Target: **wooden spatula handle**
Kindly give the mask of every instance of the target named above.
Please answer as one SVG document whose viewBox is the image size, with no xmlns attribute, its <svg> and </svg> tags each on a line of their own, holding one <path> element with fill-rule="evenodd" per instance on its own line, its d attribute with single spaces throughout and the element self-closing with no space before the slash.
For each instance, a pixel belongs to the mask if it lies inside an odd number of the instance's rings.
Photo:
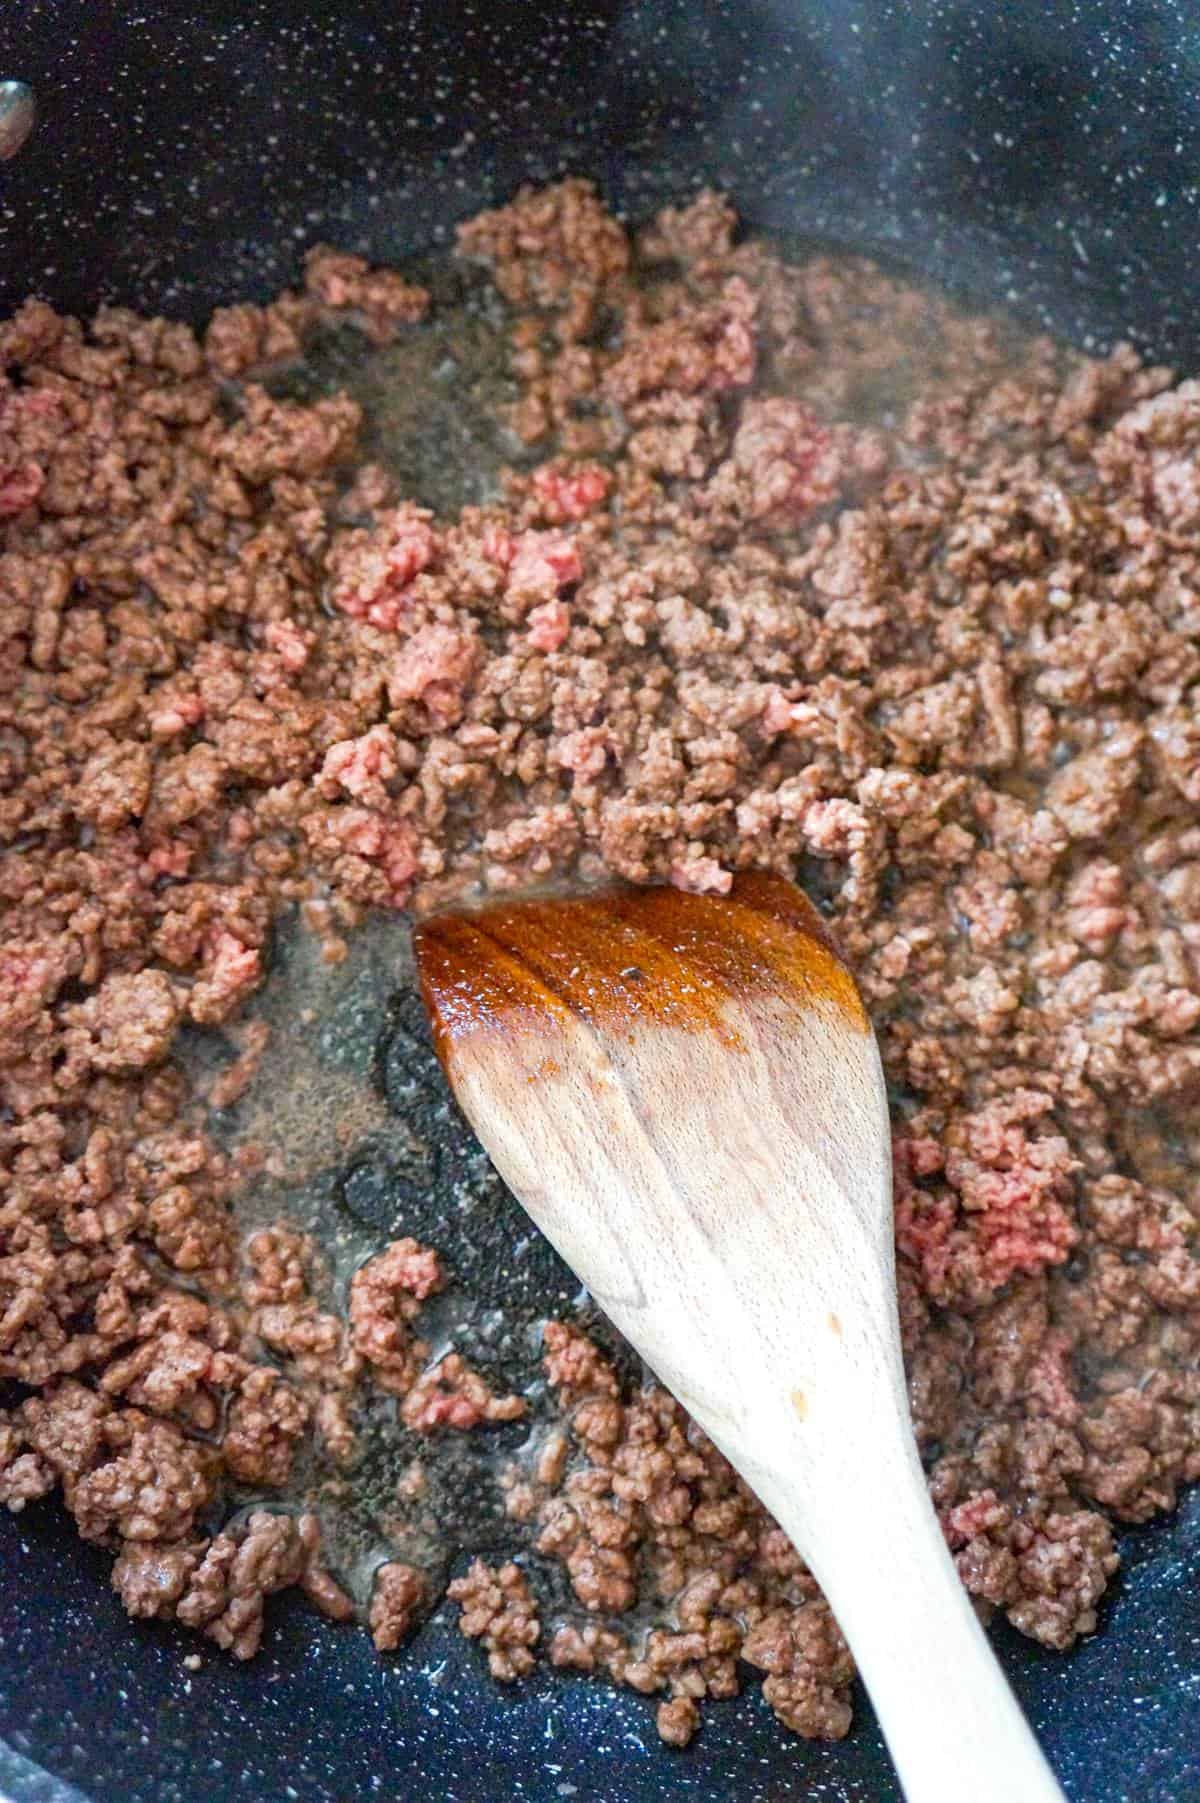
<svg viewBox="0 0 1200 1803">
<path fill-rule="evenodd" d="M 800 1545 L 813 1547 L 812 1566 L 852 1647 L 910 1803 L 1062 1803 L 1062 1794 L 1003 1676 L 954 1567 L 927 1494 L 910 1437 L 884 1428 L 858 1481 L 842 1484 L 830 1519 L 820 1523 L 821 1504 L 809 1494 L 800 1507 L 786 1485 L 762 1484 L 763 1499 Z"/>
</svg>

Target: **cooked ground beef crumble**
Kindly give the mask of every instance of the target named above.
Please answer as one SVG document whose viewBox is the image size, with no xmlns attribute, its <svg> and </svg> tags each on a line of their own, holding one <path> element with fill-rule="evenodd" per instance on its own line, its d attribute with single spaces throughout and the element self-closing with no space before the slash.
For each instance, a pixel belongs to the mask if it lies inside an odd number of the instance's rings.
<svg viewBox="0 0 1200 1803">
<path fill-rule="evenodd" d="M 206 333 L 104 307 L 87 328 L 32 300 L 0 332 L 0 825 L 5 923 L 0 955 L 0 1371 L 16 1392 L 0 1420 L 0 1498 L 17 1510 L 58 1488 L 82 1535 L 114 1549 L 113 1584 L 132 1615 L 178 1618 L 244 1659 L 258 1648 L 266 1595 L 297 1583 L 334 1619 L 359 1614 L 382 1650 L 396 1647 L 436 1602 L 443 1576 L 391 1555 L 350 1595 L 322 1563 L 320 1514 L 289 1490 L 300 1453 L 353 1482 L 362 1410 L 389 1397 L 405 1429 L 430 1441 L 530 1415 L 528 1442 L 500 1473 L 516 1562 L 475 1562 L 448 1590 L 497 1679 L 516 1680 L 540 1657 L 656 1695 L 662 1738 L 685 1745 L 705 1698 L 732 1694 L 751 1665 L 782 1722 L 805 1736 L 845 1734 L 852 1663 L 827 1606 L 791 1545 L 669 1394 L 631 1385 L 574 1321 L 544 1325 L 545 1398 L 501 1393 L 457 1351 L 421 1339 L 421 1315 L 449 1278 L 436 1251 L 408 1236 L 380 1246 L 353 1276 L 345 1310 L 323 1304 L 322 1248 L 288 1220 L 243 1233 L 238 1211 L 262 1158 L 218 1143 L 209 1118 L 254 1082 L 267 1030 L 237 1017 L 267 975 L 273 922 L 298 906 L 334 961 L 367 910 L 408 910 L 566 875 L 725 890 L 735 870 L 762 865 L 801 879 L 826 908 L 873 1011 L 893 1092 L 900 1300 L 915 1422 L 944 1529 L 971 1594 L 1053 1648 L 1090 1631 L 1115 1561 L 1111 1521 L 1146 1521 L 1200 1473 L 1200 1114 L 1200 389 L 1121 350 L 1095 363 L 962 311 L 859 259 L 810 254 L 793 264 L 737 233 L 727 205 L 707 194 L 633 237 L 573 180 L 482 216 L 460 231 L 460 255 L 486 266 L 510 313 L 513 465 L 494 500 L 437 516 L 356 451 L 361 408 L 345 394 L 288 401 L 272 381 L 333 318 L 350 318 L 377 345 L 425 328 L 422 288 L 324 248 L 309 254 L 303 291 L 217 313 Z M 224 1025 L 238 1055 L 204 1096 L 184 1073 L 181 1035 Z M 399 1493 L 422 1496 L 418 1463 Z"/>
</svg>

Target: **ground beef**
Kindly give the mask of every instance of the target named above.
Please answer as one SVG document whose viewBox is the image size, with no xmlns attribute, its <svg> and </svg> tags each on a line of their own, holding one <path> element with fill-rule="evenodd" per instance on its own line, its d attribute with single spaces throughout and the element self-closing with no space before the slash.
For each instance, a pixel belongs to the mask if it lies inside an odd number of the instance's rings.
<svg viewBox="0 0 1200 1803">
<path fill-rule="evenodd" d="M 294 1447 L 309 1423 L 309 1409 L 287 1382 L 264 1366 L 257 1366 L 246 1375 L 229 1407 L 222 1444 L 227 1471 L 240 1482 L 257 1487 L 280 1488 L 288 1481 Z"/>
<path fill-rule="evenodd" d="M 407 282 L 397 271 L 371 268 L 363 258 L 339 252 L 328 246 L 315 246 L 305 258 L 305 289 L 327 309 L 336 312 L 346 310 L 357 316 L 375 343 L 388 343 L 395 335 L 397 327 L 419 321 L 426 313 L 429 297 L 426 290 Z"/>
<path fill-rule="evenodd" d="M 403 1397 L 411 1390 L 429 1350 L 427 1345 L 411 1336 L 410 1325 L 417 1315 L 422 1301 L 441 1287 L 444 1278 L 436 1253 L 408 1238 L 396 1242 L 357 1271 L 351 1283 L 349 1316 L 354 1347 L 370 1367 L 375 1381 L 383 1388 Z"/>
<path fill-rule="evenodd" d="M 359 402 L 280 380 L 332 324 L 402 348 L 429 302 L 405 277 L 320 246 L 307 257 L 303 291 L 218 311 L 205 334 L 106 307 L 86 326 L 30 300 L 0 336 L 0 1374 L 27 1388 L 0 1419 L 0 1500 L 18 1510 L 59 1488 L 83 1535 L 113 1550 L 113 1583 L 131 1613 L 189 1623 L 241 1657 L 258 1646 L 266 1594 L 297 1583 L 334 1617 L 358 1611 L 389 1648 L 436 1602 L 425 1480 L 411 1463 L 371 1595 L 349 1599 L 319 1561 L 317 1518 L 352 1491 L 364 1432 L 420 1433 L 423 1460 L 476 1426 L 506 1441 L 501 1485 L 518 1563 L 473 1566 L 450 1590 L 501 1679 L 546 1658 L 653 1696 L 663 1739 L 686 1744 L 705 1700 L 732 1694 L 751 1665 L 782 1722 L 830 1738 L 848 1727 L 851 1660 L 811 1575 L 742 1483 L 669 1395 L 629 1384 L 575 1321 L 544 1326 L 545 1385 L 517 1395 L 420 1320 L 451 1281 L 433 1247 L 381 1234 L 342 1294 L 333 1258 L 286 1220 L 241 1226 L 264 1156 L 227 1135 L 269 1044 L 262 1022 L 238 1019 L 269 977 L 275 923 L 297 906 L 335 959 L 366 910 L 420 909 L 565 876 L 663 880 L 717 893 L 758 865 L 801 879 L 830 918 L 870 1003 L 893 1095 L 899 1297 L 912 1407 L 934 1501 L 967 1589 L 1048 1647 L 1090 1632 L 1115 1562 L 1112 1521 L 1146 1521 L 1198 1476 L 1200 1015 L 1200 681 L 1200 403 L 1125 347 L 1095 362 L 977 317 L 851 256 L 784 263 L 709 193 L 629 235 L 582 180 L 517 196 L 462 228 L 459 246 L 500 291 L 517 398 L 506 423 L 535 452 L 482 502 L 443 517 L 360 457 Z M 219 1051 L 193 1085 L 179 1050 L 196 1039 Z M 562 1570 L 541 1604 L 542 1560 Z"/>
<path fill-rule="evenodd" d="M 666 1744 L 678 1747 L 687 1746 L 699 1727 L 700 1721 L 699 1709 L 690 1697 L 680 1697 L 661 1703 L 656 1711 L 656 1725 L 659 1736 Z"/>
<path fill-rule="evenodd" d="M 749 1633 L 741 1649 L 744 1659 L 768 1673 L 763 1686 L 764 1695 L 784 1723 L 800 1734 L 823 1739 L 839 1739 L 849 1730 L 851 1713 L 846 1691 L 854 1669 L 849 1652 L 824 1601 L 816 1601 L 795 1610 L 767 1613 Z"/>
<path fill-rule="evenodd" d="M 29 1503 L 47 1494 L 56 1484 L 56 1475 L 50 1463 L 29 1448 L 21 1423 L 6 1415 L 0 1421 L 0 1499 L 12 1512 L 18 1512 Z"/>
<path fill-rule="evenodd" d="M 210 1107 L 219 1110 L 229 1108 L 241 1098 L 252 1084 L 258 1072 L 262 1057 L 270 1038 L 270 1027 L 263 1021 L 247 1022 L 235 1036 L 241 1048 L 238 1056 L 215 1078 L 208 1091 L 207 1099 Z"/>
<path fill-rule="evenodd" d="M 29 1401 L 23 1406 L 30 1442 L 50 1464 L 59 1467 L 65 1499 L 83 1538 L 107 1543 L 173 1541 L 185 1536 L 214 1495 L 214 1459 L 206 1446 L 186 1438 L 171 1422 L 154 1418 L 135 1408 L 92 1411 L 93 1394 L 70 1382 L 60 1390 Z M 81 1449 L 77 1435 L 81 1424 L 86 1434 L 86 1453 Z"/>
<path fill-rule="evenodd" d="M 476 1559 L 465 1576 L 451 1582 L 447 1594 L 461 1605 L 460 1629 L 466 1637 L 482 1640 L 492 1677 L 508 1683 L 532 1671 L 535 1661 L 531 1650 L 540 1636 L 539 1614 L 524 1573 L 512 1562 L 496 1569 Z"/>
<path fill-rule="evenodd" d="M 336 1314 L 321 1309 L 309 1286 L 312 1267 L 321 1262 L 310 1240 L 283 1222 L 252 1235 L 245 1246 L 247 1269 L 242 1282 L 242 1294 L 250 1310 L 245 1324 L 250 1336 L 284 1361 L 294 1390 L 284 1393 L 294 1428 L 277 1448 L 286 1461 L 290 1443 L 311 1419 L 322 1449 L 338 1464 L 347 1464 L 355 1452 L 354 1395 L 364 1361 L 355 1349 L 349 1325 Z"/>
<path fill-rule="evenodd" d="M 468 1430 L 484 1422 L 509 1422 L 520 1418 L 526 1411 L 525 1399 L 514 1395 L 498 1397 L 479 1374 L 471 1370 L 459 1354 L 450 1353 L 418 1378 L 403 1400 L 401 1415 L 405 1425 L 416 1432 L 425 1433 L 440 1427 Z"/>
<path fill-rule="evenodd" d="M 320 1526 L 314 1515 L 296 1517 L 259 1511 L 250 1514 L 240 1526 L 226 1530 L 201 1549 L 173 1609 L 181 1622 L 199 1630 L 241 1660 L 254 1656 L 262 1639 L 264 1597 L 291 1585 L 300 1584 L 333 1619 L 345 1619 L 352 1611 L 352 1604 L 319 1566 Z M 114 1585 L 137 1581 L 130 1573 L 114 1571 Z"/>
<path fill-rule="evenodd" d="M 176 1609 L 202 1556 L 202 1546 L 172 1546 L 155 1543 L 148 1546 L 132 1543 L 123 1548 L 113 1565 L 111 1583 L 128 1613 L 135 1617 L 169 1619 L 175 1615 Z"/>
<path fill-rule="evenodd" d="M 383 1651 L 395 1650 L 414 1629 L 421 1608 L 428 1596 L 428 1584 L 423 1575 L 413 1567 L 398 1561 L 389 1561 L 376 1571 L 368 1615 L 368 1623 L 376 1649 Z"/>
<path fill-rule="evenodd" d="M 168 1052 L 184 1009 L 164 971 L 150 969 L 136 974 L 115 973 L 102 983 L 94 995 L 68 1013 L 69 1024 L 87 1034 L 87 1046 L 79 1051 L 95 1069 L 112 1073 L 134 1072 L 161 1061 Z M 73 1048 L 79 1042 L 71 1035 Z"/>
</svg>

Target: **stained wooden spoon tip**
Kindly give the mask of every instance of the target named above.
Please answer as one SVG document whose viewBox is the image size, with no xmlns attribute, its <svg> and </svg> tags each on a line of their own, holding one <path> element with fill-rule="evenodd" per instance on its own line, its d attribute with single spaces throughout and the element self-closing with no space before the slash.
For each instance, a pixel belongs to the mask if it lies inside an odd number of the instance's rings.
<svg viewBox="0 0 1200 1803">
<path fill-rule="evenodd" d="M 610 888 L 564 898 L 537 898 L 432 918 L 416 930 L 413 948 L 442 1063 L 449 1069 L 456 1047 L 477 1034 L 525 1035 L 572 1015 L 607 1033 L 619 1033 L 622 1026 L 715 1029 L 727 1037 L 729 1007 L 769 997 L 816 1009 L 860 1035 L 870 1030 L 855 980 L 842 961 L 825 924 L 807 897 L 783 878 L 755 873 L 737 878 L 727 898 L 696 894 L 672 888 Z"/>
</svg>

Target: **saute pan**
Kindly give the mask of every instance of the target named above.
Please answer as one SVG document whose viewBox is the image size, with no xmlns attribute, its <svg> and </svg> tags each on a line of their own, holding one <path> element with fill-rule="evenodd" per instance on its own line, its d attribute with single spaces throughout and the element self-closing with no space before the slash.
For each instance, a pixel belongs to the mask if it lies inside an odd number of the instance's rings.
<svg viewBox="0 0 1200 1803">
<path fill-rule="evenodd" d="M 199 321 L 218 303 L 265 298 L 295 277 L 304 244 L 321 239 L 386 260 L 438 245 L 462 219 L 528 180 L 585 172 L 631 217 L 707 182 L 729 190 L 748 221 L 883 255 L 1098 350 L 1123 337 L 1188 373 L 1199 368 L 1200 14 L 1189 0 L 626 0 L 147 0 L 5 0 L 0 13 L 0 77 L 30 84 L 40 117 L 24 149 L 0 166 L 0 309 L 32 292 L 87 315 L 103 298 Z M 510 1696 L 482 1678 L 475 1653 L 440 1614 L 395 1663 L 380 1662 L 365 1635 L 335 1629 L 286 1599 L 276 1607 L 264 1652 L 248 1669 L 214 1657 L 188 1672 L 182 1635 L 128 1621 L 107 1587 L 107 1561 L 45 1505 L 0 1525 L 0 1798 L 134 1803 L 409 1798 L 637 1803 L 648 1797 L 886 1803 L 898 1794 L 865 1699 L 848 1742 L 814 1747 L 784 1735 L 754 1687 L 711 1713 L 697 1742 L 682 1755 L 660 1746 L 641 1699 L 541 1674 Z M 1124 1568 L 1097 1636 L 1064 1658 L 1000 1630 L 999 1653 L 1075 1803 L 1186 1803 L 1200 1798 L 1200 1495 L 1190 1496 L 1173 1519 L 1122 1537 Z M 326 1039 L 352 1033 L 386 1092 L 399 1064 L 420 1086 L 437 1083 L 426 1048 L 384 984 Z M 536 1244 L 516 1277 L 531 1313 L 553 1306 L 567 1275 Z M 516 1206 L 494 1185 L 475 1231 L 494 1247 L 518 1239 Z"/>
</svg>

